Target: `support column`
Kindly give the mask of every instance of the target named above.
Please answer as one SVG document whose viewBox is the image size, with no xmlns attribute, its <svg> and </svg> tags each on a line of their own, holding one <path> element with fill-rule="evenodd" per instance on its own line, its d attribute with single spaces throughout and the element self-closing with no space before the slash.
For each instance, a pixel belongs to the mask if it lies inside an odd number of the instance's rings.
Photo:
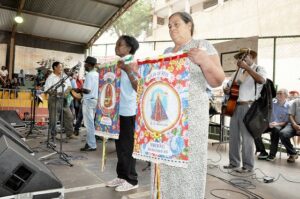
<svg viewBox="0 0 300 199">
<path fill-rule="evenodd" d="M 8 54 L 9 59 L 8 70 L 9 74 L 9 78 L 12 79 L 14 70 L 14 66 L 15 50 L 15 38 L 17 27 L 18 24 L 15 21 L 14 24 L 12 28 L 11 35 L 10 43 L 8 47 L 9 56 Z M 22 11 L 25 4 L 25 0 L 20 0 L 19 3 L 18 9 L 16 15 L 20 15 Z"/>
<path fill-rule="evenodd" d="M 15 34 L 12 33 L 12 34 L 9 45 L 8 46 L 9 52 L 8 50 L 9 54 L 9 61 L 8 66 L 9 78 L 12 79 L 14 69 L 14 65 L 15 51 Z"/>
</svg>

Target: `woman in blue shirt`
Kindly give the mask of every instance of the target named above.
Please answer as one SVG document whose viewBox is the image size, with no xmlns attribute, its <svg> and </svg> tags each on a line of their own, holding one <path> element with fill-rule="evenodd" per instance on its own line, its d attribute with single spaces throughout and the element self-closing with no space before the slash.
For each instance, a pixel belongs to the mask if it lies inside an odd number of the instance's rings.
<svg viewBox="0 0 300 199">
<path fill-rule="evenodd" d="M 111 187 L 116 187 L 115 190 L 120 192 L 127 191 L 138 188 L 137 173 L 135 169 L 136 161 L 132 156 L 134 144 L 134 139 L 135 119 L 137 106 L 136 101 L 137 77 L 134 70 L 135 66 L 134 63 L 126 64 L 125 61 L 128 56 L 133 56 L 139 47 L 138 41 L 133 37 L 125 35 L 122 35 L 116 43 L 115 51 L 117 56 L 121 57 L 122 62 L 121 60 L 118 64 L 121 69 L 120 101 L 119 113 L 120 117 L 120 132 L 119 139 L 115 141 L 116 148 L 118 160 L 116 171 L 117 171 L 117 177 L 106 184 L 106 186 Z"/>
</svg>

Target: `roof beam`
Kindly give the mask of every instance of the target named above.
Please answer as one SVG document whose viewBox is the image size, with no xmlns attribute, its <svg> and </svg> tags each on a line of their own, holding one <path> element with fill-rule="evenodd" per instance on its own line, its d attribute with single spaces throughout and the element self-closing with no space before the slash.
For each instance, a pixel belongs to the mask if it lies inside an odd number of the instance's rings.
<svg viewBox="0 0 300 199">
<path fill-rule="evenodd" d="M 90 0 L 92 1 L 107 5 L 119 8 L 123 7 L 122 6 L 117 4 L 112 3 L 101 0 Z"/>
<path fill-rule="evenodd" d="M 134 4 L 137 0 L 127 0 L 127 1 L 124 5 L 120 7 L 118 11 L 107 21 L 105 23 L 96 33 L 89 41 L 86 46 L 87 48 L 91 47 L 96 40 L 109 28 L 112 24 Z"/>
<path fill-rule="evenodd" d="M 68 44 L 77 45 L 85 46 L 87 44 L 85 43 L 79 42 L 67 40 L 57 39 L 55 38 L 45 37 L 29 34 L 16 31 L 16 34 L 18 34 L 36 38 L 40 39 L 45 40 L 56 42 L 64 43 Z M 1 31 L 9 33 L 11 33 L 11 31 L 4 30 L 0 30 Z"/>
<path fill-rule="evenodd" d="M 43 17 L 56 20 L 63 21 L 80 25 L 88 26 L 93 27 L 100 28 L 101 26 L 97 24 L 94 24 L 80 21 L 76 20 L 69 19 L 56 16 L 44 14 L 43 13 L 39 13 L 26 10 L 22 10 L 22 14 L 23 13 L 35 16 L 42 17 Z M 11 7 L 0 5 L 0 8 L 13 11 L 17 11 L 17 9 Z"/>
<path fill-rule="evenodd" d="M 69 44 L 76 45 L 80 45 L 84 46 L 85 44 L 86 43 L 77 42 L 66 40 L 52 38 L 39 36 L 30 34 L 22 33 L 17 33 L 19 34 L 32 37 L 40 39 L 45 40 L 56 42 Z"/>
</svg>

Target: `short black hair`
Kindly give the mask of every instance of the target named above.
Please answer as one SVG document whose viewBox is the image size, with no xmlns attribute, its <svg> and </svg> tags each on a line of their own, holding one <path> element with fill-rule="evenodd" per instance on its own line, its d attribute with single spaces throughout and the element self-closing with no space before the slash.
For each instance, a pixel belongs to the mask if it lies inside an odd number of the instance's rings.
<svg viewBox="0 0 300 199">
<path fill-rule="evenodd" d="M 139 44 L 137 40 L 133 37 L 128 35 L 123 35 L 118 39 L 124 40 L 127 46 L 131 48 L 130 52 L 129 53 L 133 55 L 134 55 L 138 48 L 139 48 Z"/>
<path fill-rule="evenodd" d="M 57 61 L 53 63 L 52 66 L 53 71 L 54 69 L 55 68 L 61 63 Z"/>
<path fill-rule="evenodd" d="M 177 15 L 186 23 L 184 24 L 188 24 L 190 21 L 192 25 L 191 30 L 191 36 L 193 36 L 194 30 L 194 24 L 193 19 L 190 14 L 189 14 L 186 12 L 176 12 L 172 14 L 169 18 L 169 19 L 174 16 Z"/>
</svg>

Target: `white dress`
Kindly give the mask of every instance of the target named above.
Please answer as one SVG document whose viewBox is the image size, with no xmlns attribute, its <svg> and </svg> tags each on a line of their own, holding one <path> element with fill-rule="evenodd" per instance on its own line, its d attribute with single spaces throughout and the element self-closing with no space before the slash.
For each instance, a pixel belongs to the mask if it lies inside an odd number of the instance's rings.
<svg viewBox="0 0 300 199">
<path fill-rule="evenodd" d="M 188 112 L 189 124 L 189 144 L 190 144 L 188 168 L 178 168 L 162 164 L 160 164 L 160 181 L 161 199 L 200 199 L 204 198 L 206 181 L 207 163 L 207 144 L 208 138 L 209 116 L 209 103 L 208 96 L 206 92 L 206 80 L 199 66 L 193 63 L 187 58 L 187 62 L 190 66 L 190 76 L 189 99 L 189 108 Z M 190 48 L 205 47 L 209 55 L 217 54 L 217 52 L 213 46 L 206 40 L 192 40 L 179 50 L 189 50 Z M 154 166 L 153 164 L 151 178 L 151 191 L 156 197 L 156 190 L 154 190 Z M 172 52 L 173 48 L 168 48 L 164 53 L 168 53 Z"/>
</svg>

